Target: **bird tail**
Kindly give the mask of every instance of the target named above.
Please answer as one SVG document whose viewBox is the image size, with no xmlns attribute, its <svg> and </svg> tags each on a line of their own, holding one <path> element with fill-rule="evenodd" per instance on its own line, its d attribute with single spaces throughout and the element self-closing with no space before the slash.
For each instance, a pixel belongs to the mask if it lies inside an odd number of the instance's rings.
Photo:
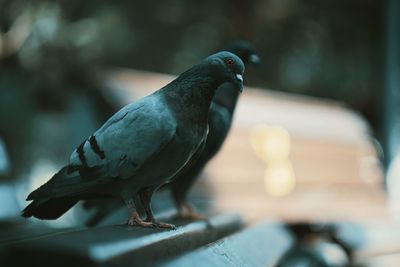
<svg viewBox="0 0 400 267">
<path fill-rule="evenodd" d="M 62 197 L 58 198 L 54 198 L 35 200 L 26 207 L 22 212 L 22 216 L 27 217 L 35 217 L 39 219 L 44 219 L 53 220 L 58 218 L 66 212 L 76 204 L 80 200 L 75 197 Z"/>
<path fill-rule="evenodd" d="M 56 198 L 71 197 L 80 195 L 86 192 L 94 186 L 100 184 L 105 181 L 96 178 L 101 178 L 98 174 L 99 169 L 95 168 L 91 168 L 85 171 L 85 177 L 87 178 L 82 178 L 81 173 L 77 170 L 71 170 L 71 166 L 66 166 L 57 173 L 47 182 L 29 194 L 26 200 L 40 200 L 45 199 Z"/>
<path fill-rule="evenodd" d="M 41 219 L 56 219 L 62 215 L 78 202 L 85 193 L 100 182 L 92 178 L 98 175 L 98 168 L 91 168 L 85 171 L 85 178 L 82 178 L 81 173 L 78 169 L 75 169 L 70 166 L 66 166 L 53 176 L 50 180 L 28 195 L 27 200 L 34 200 L 22 211 L 22 216 L 27 217 L 35 217 Z"/>
</svg>

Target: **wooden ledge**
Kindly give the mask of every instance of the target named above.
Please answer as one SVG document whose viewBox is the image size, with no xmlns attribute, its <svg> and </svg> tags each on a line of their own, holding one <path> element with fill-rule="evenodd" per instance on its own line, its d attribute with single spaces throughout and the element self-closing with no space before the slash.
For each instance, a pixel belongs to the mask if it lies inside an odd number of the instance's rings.
<svg viewBox="0 0 400 267">
<path fill-rule="evenodd" d="M 222 214 L 203 221 L 190 222 L 186 221 L 170 221 L 178 226 L 178 230 L 161 230 L 134 228 L 123 225 L 106 226 L 95 228 L 87 228 L 74 231 L 68 230 L 37 237 L 33 240 L 29 238 L 15 242 L 6 248 L 5 266 L 49 266 L 53 265 L 60 266 L 105 266 L 115 265 L 119 266 L 123 262 L 129 262 L 130 266 L 134 264 L 142 264 L 152 261 L 158 261 L 168 257 L 175 256 L 181 253 L 215 241 L 236 231 L 242 227 L 242 220 L 238 214 Z"/>
<path fill-rule="evenodd" d="M 231 267 L 238 266 L 274 266 L 280 258 L 290 247 L 293 243 L 293 239 L 291 235 L 281 224 L 277 223 L 267 222 L 246 229 L 229 237 L 225 238 L 210 245 L 196 250 L 171 260 L 160 263 L 153 266 L 174 267 L 184 267 L 188 266 L 203 267 L 217 266 L 222 267 L 227 266 Z"/>
</svg>

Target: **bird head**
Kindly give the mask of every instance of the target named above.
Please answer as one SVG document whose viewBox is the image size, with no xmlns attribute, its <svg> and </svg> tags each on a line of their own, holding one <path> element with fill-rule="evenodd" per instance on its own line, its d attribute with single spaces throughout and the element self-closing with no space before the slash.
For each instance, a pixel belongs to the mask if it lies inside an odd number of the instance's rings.
<svg viewBox="0 0 400 267">
<path fill-rule="evenodd" d="M 250 64 L 248 63 L 255 65 L 260 65 L 261 61 L 255 50 L 253 46 L 250 42 L 241 40 L 237 40 L 230 43 L 226 48 L 226 50 L 236 55 L 243 61 L 245 65 Z"/>
<path fill-rule="evenodd" d="M 243 89 L 243 76 L 245 67 L 243 61 L 239 57 L 232 53 L 227 51 L 223 51 L 212 55 L 206 58 L 204 61 L 214 67 L 212 69 L 215 75 L 217 75 L 221 80 L 221 82 L 229 82 L 237 84 L 240 91 L 240 93 Z"/>
</svg>

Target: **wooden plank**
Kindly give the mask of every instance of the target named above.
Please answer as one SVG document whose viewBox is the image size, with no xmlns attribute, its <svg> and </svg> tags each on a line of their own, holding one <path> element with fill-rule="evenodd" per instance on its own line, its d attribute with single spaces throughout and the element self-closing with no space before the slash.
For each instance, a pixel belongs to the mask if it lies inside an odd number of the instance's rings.
<svg viewBox="0 0 400 267">
<path fill-rule="evenodd" d="M 255 267 L 260 266 L 274 266 L 282 255 L 289 249 L 293 242 L 292 237 L 282 225 L 278 223 L 268 222 L 247 228 L 241 232 L 209 245 L 173 259 L 166 262 L 160 263 L 154 266 L 173 267 L 184 267 L 188 266 L 201 267 L 217 266 L 221 267 L 228 266 Z"/>
<path fill-rule="evenodd" d="M 170 231 L 166 230 L 137 228 L 124 225 L 105 226 L 87 229 L 77 229 L 73 231 L 65 231 L 61 230 L 55 234 L 46 235 L 33 239 L 19 240 L 5 247 L 6 251 L 4 261 L 6 266 L 49 266 L 53 265 L 62 266 L 106 266 L 121 264 L 126 261 L 132 265 L 172 256 L 214 241 L 240 229 L 243 223 L 237 214 L 223 214 L 211 218 L 207 220 L 188 223 L 187 221 L 171 221 L 178 226 L 177 230 Z"/>
</svg>

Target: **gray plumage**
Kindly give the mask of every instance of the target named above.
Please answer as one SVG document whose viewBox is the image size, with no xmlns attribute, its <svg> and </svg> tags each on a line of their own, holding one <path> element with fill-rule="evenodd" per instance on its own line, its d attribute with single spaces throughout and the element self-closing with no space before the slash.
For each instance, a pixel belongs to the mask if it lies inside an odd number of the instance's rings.
<svg viewBox="0 0 400 267">
<path fill-rule="evenodd" d="M 182 217 L 197 218 L 201 218 L 191 208 L 186 199 L 189 192 L 199 175 L 210 159 L 214 157 L 222 146 L 226 138 L 231 126 L 236 105 L 239 95 L 239 89 L 236 83 L 228 82 L 220 85 L 213 99 L 210 109 L 208 121 L 209 125 L 209 133 L 206 141 L 203 146 L 203 149 L 199 149 L 196 154 L 192 157 L 190 161 L 174 178 L 171 183 L 166 184 L 164 188 L 170 190 L 175 203 Z M 260 60 L 253 47 L 249 42 L 243 41 L 237 41 L 231 43 L 226 50 L 235 54 L 240 57 L 244 64 L 252 64 L 256 65 L 260 64 Z M 103 201 L 85 202 L 85 208 L 97 208 L 96 212 L 87 222 L 87 226 L 94 226 L 117 207 L 121 205 L 120 202 Z"/>
<path fill-rule="evenodd" d="M 76 149 L 71 155 L 68 166 L 65 167 L 46 183 L 29 195 L 27 200 L 34 200 L 23 212 L 23 216 L 28 217 L 32 216 L 43 219 L 55 219 L 64 213 L 78 201 L 95 197 L 122 197 L 131 210 L 131 215 L 135 211 L 131 200 L 139 194 L 150 221 L 155 222 L 149 206 L 152 193 L 160 186 L 169 181 L 181 170 L 206 140 L 208 129 L 207 123 L 208 113 L 211 101 L 218 86 L 225 82 L 234 82 L 241 86 L 240 78 L 244 71 L 243 63 L 238 57 L 228 52 L 220 52 L 209 57 L 182 74 L 176 79 L 161 89 L 152 94 L 124 107 L 114 115 L 99 129 Z M 144 226 L 138 220 L 133 223 Z"/>
</svg>

